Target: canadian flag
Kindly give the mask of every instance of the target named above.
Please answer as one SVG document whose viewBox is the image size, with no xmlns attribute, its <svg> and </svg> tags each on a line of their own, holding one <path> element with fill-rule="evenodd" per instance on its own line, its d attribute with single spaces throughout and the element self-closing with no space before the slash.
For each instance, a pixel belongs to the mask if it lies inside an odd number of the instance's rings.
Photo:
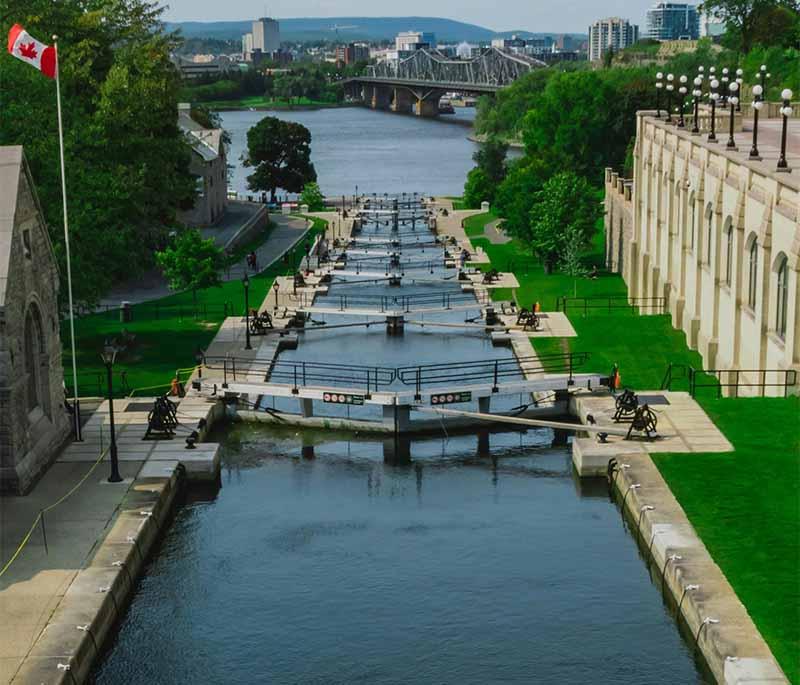
<svg viewBox="0 0 800 685">
<path fill-rule="evenodd" d="M 8 38 L 8 52 L 15 57 L 33 66 L 49 78 L 55 78 L 57 57 L 55 47 L 46 45 L 38 41 L 25 31 L 19 24 L 15 24 L 10 30 Z"/>
</svg>

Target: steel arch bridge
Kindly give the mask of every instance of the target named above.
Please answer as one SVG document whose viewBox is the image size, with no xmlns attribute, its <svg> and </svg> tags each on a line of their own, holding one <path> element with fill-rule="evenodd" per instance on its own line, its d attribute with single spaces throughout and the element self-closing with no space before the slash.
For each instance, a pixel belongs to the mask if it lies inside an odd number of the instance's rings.
<svg viewBox="0 0 800 685">
<path fill-rule="evenodd" d="M 438 112 L 438 101 L 445 92 L 452 91 L 471 94 L 494 93 L 535 69 L 547 67 L 546 63 L 530 57 L 507 52 L 496 48 L 488 48 L 475 58 L 468 60 L 451 59 L 436 51 L 421 49 L 408 58 L 395 62 L 386 62 L 369 66 L 364 74 L 347 80 L 344 85 L 350 92 L 359 95 L 364 102 L 375 109 L 390 109 L 394 111 L 413 111 L 420 116 L 435 116 Z"/>
<path fill-rule="evenodd" d="M 367 67 L 366 78 L 400 81 L 413 81 L 422 85 L 451 86 L 463 91 L 471 89 L 482 92 L 493 92 L 507 85 L 534 69 L 548 66 L 543 62 L 526 56 L 506 52 L 495 48 L 489 48 L 471 60 L 459 60 L 449 59 L 437 51 L 421 50 L 415 52 L 412 56 L 394 63 L 385 62 L 377 65 Z"/>
</svg>

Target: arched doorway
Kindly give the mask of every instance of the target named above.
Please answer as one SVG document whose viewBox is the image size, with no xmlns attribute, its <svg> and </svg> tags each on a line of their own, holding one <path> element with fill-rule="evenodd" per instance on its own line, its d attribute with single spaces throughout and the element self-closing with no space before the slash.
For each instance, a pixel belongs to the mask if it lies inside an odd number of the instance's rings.
<svg viewBox="0 0 800 685">
<path fill-rule="evenodd" d="M 26 407 L 29 413 L 34 412 L 39 409 L 48 416 L 50 412 L 49 398 L 49 360 L 47 356 L 47 346 L 39 307 L 34 303 L 30 303 L 25 317 L 24 332 L 24 361 L 26 377 Z"/>
</svg>

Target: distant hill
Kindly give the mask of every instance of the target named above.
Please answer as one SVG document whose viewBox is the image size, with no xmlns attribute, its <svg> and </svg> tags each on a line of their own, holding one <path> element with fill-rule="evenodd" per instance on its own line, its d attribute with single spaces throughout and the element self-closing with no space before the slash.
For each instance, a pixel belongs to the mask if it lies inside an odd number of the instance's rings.
<svg viewBox="0 0 800 685">
<path fill-rule="evenodd" d="M 445 42 L 467 41 L 472 42 L 488 41 L 497 36 L 510 37 L 513 33 L 522 37 L 529 37 L 554 34 L 519 31 L 497 33 L 485 27 L 444 18 L 428 17 L 335 17 L 331 18 L 295 18 L 279 19 L 282 41 L 338 40 L 346 41 L 359 40 L 390 40 L 403 31 L 422 31 L 435 33 L 438 41 Z M 237 21 L 201 22 L 166 22 L 168 30 L 180 30 L 183 36 L 188 38 L 237 39 L 251 30 L 251 20 Z"/>
</svg>

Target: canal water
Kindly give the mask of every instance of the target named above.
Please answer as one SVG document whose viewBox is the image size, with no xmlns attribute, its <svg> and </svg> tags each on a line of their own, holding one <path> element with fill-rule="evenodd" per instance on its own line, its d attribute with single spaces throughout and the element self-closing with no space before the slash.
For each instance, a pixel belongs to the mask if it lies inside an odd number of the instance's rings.
<svg viewBox="0 0 800 685">
<path fill-rule="evenodd" d="M 609 493 L 605 481 L 578 481 L 573 474 L 569 449 L 554 446 L 552 431 L 500 432 L 487 436 L 441 434 L 411 441 L 408 460 L 384 460 L 383 441 L 365 435 L 240 424 L 222 426 L 210 439 L 222 442 L 222 488 L 200 500 L 195 497 L 178 508 L 174 522 L 147 569 L 112 646 L 92 674 L 97 683 L 263 683 L 316 685 L 321 683 L 432 684 L 543 683 L 686 684 L 705 682 Z M 306 334 L 296 352 L 283 353 L 282 359 L 327 354 L 332 362 L 392 363 L 388 334 L 362 333 L 328 337 L 325 332 Z M 475 353 L 500 354 L 470 332 L 457 329 L 440 338 L 407 331 L 397 349 L 404 362 L 471 359 Z M 332 286 L 328 302 L 349 289 L 376 294 L 387 287 L 346 282 Z M 405 282 L 395 293 L 414 293 L 420 283 Z M 400 258 L 407 264 L 420 249 L 405 247 Z M 440 292 L 454 289 L 448 281 L 424 286 Z M 433 277 L 448 273 L 436 265 Z M 373 235 L 388 231 L 372 226 Z"/>
<path fill-rule="evenodd" d="M 428 194 L 447 196 L 462 195 L 466 173 L 474 166 L 472 156 L 477 146 L 467 139 L 475 112 L 474 108 L 459 108 L 455 115 L 443 116 L 436 120 L 372 110 L 360 107 L 310 111 L 273 112 L 241 111 L 221 113 L 223 125 L 232 137 L 228 160 L 234 166 L 229 189 L 248 193 L 246 178 L 253 171 L 239 164 L 246 147 L 246 132 L 266 115 L 303 124 L 312 133 L 311 154 L 322 192 L 332 196 L 353 195 L 357 185 L 360 192 L 424 192 Z"/>
</svg>

